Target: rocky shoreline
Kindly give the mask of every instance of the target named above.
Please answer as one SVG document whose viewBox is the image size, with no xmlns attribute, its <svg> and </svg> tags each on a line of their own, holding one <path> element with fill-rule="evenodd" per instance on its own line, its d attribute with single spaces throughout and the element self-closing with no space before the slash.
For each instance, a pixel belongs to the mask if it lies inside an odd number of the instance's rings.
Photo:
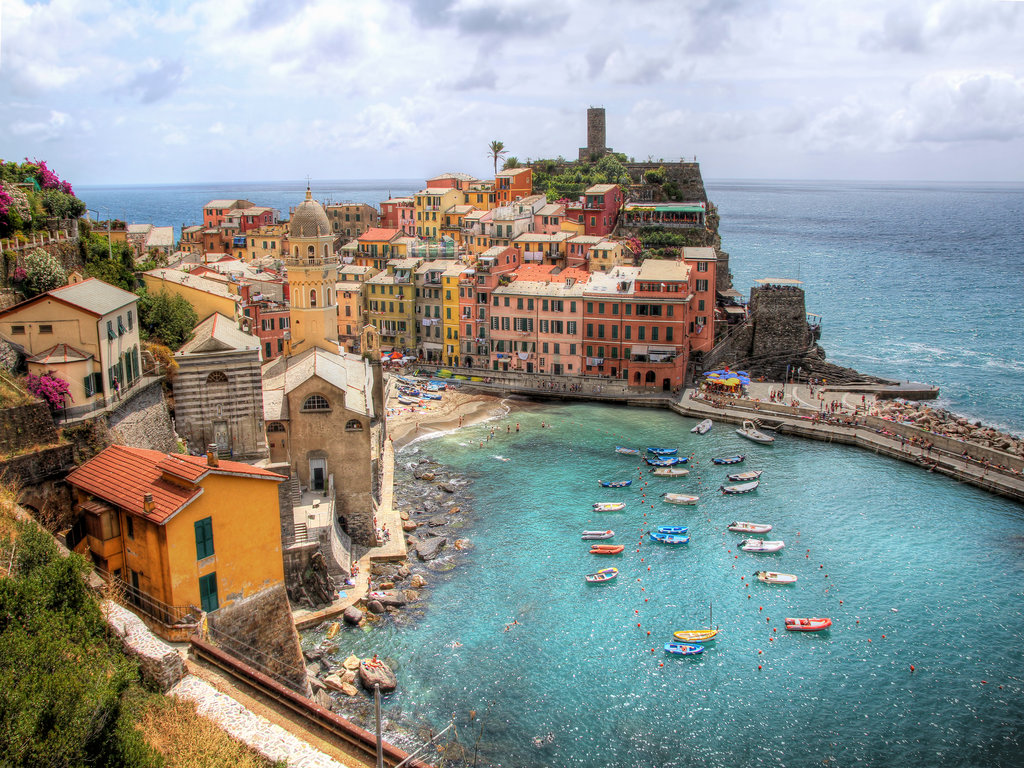
<svg viewBox="0 0 1024 768">
<path fill-rule="evenodd" d="M 944 409 L 934 408 L 915 401 L 895 400 L 881 403 L 871 411 L 872 415 L 911 425 L 931 433 L 955 439 L 1014 456 L 1024 458 L 1024 439 L 1020 439 L 985 425 L 980 421 L 970 421 L 965 417 Z"/>
</svg>

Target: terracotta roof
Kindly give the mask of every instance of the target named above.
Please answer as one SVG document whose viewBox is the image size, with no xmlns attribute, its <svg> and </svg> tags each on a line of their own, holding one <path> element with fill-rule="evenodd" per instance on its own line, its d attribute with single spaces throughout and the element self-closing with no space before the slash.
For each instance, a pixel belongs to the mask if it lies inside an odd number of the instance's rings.
<svg viewBox="0 0 1024 768">
<path fill-rule="evenodd" d="M 164 478 L 164 472 L 197 484 L 206 474 L 230 474 L 277 481 L 287 479 L 282 476 L 264 469 L 233 461 L 220 461 L 216 467 L 208 467 L 206 458 L 162 453 L 157 451 L 113 444 L 68 475 L 67 480 L 72 486 L 158 524 L 163 523 L 202 494 L 202 487 L 183 487 Z M 152 512 L 145 513 L 143 496 L 148 493 L 152 494 L 155 506 Z"/>
<path fill-rule="evenodd" d="M 43 364 L 55 364 L 84 361 L 94 357 L 90 354 L 79 350 L 65 343 L 60 343 L 48 349 L 26 359 L 29 362 Z"/>
<path fill-rule="evenodd" d="M 388 228 L 370 228 L 357 238 L 360 241 L 388 241 L 400 233 L 400 229 Z"/>
</svg>

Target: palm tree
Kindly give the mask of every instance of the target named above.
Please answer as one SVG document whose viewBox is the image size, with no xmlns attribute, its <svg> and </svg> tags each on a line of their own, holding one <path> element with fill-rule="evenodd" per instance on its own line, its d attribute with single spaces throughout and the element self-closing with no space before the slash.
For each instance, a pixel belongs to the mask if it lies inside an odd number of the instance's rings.
<svg viewBox="0 0 1024 768">
<path fill-rule="evenodd" d="M 503 142 L 494 139 L 489 145 L 488 150 L 488 154 L 492 157 L 494 164 L 494 168 L 495 176 L 497 173 L 497 163 L 500 158 L 504 158 L 507 154 L 507 150 L 505 150 Z"/>
<path fill-rule="evenodd" d="M 503 166 L 503 170 L 511 169 L 515 169 L 521 167 L 521 164 L 517 157 L 511 156 L 504 161 Z"/>
</svg>

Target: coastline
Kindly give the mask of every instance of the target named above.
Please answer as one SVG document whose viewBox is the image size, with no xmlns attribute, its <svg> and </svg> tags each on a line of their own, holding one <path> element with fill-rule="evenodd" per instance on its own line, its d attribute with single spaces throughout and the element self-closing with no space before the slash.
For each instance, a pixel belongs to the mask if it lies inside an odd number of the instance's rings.
<svg viewBox="0 0 1024 768">
<path fill-rule="evenodd" d="M 453 431 L 462 426 L 468 426 L 511 413 L 512 407 L 504 397 L 477 392 L 464 392 L 457 390 L 445 390 L 441 401 L 418 407 L 413 407 L 399 404 L 394 394 L 387 402 L 387 431 L 396 451 L 420 440 L 433 438 Z"/>
</svg>

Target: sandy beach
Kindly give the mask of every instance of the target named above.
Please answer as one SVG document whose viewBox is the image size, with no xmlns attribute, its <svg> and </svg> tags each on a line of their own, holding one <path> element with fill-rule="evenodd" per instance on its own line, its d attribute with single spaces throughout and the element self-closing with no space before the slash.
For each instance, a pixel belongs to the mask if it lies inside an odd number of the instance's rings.
<svg viewBox="0 0 1024 768">
<path fill-rule="evenodd" d="M 393 440 L 396 450 L 414 440 L 434 433 L 445 432 L 507 413 L 509 405 L 503 403 L 501 398 L 486 394 L 466 393 L 453 389 L 444 391 L 440 401 L 425 401 L 420 407 L 399 404 L 396 391 L 389 399 L 386 405 L 388 435 Z"/>
</svg>

